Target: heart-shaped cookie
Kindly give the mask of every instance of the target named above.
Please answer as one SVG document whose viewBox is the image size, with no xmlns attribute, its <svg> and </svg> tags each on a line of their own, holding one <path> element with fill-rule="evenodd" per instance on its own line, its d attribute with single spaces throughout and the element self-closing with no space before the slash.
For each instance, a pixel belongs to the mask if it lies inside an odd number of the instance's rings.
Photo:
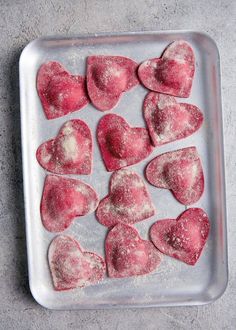
<svg viewBox="0 0 236 330">
<path fill-rule="evenodd" d="M 200 256 L 209 234 L 210 227 L 210 223 L 206 213 L 201 208 L 190 208 L 182 213 L 177 219 L 169 219 L 159 220 L 151 227 L 150 236 L 152 241 L 159 251 L 167 255 L 180 260 L 190 265 L 195 265 Z"/>
<path fill-rule="evenodd" d="M 102 257 L 94 253 L 85 251 L 82 250 L 78 241 L 69 236 L 61 235 L 53 239 L 50 245 L 48 252 L 48 259 L 53 282 L 54 287 L 56 291 L 68 290 L 73 289 L 78 287 L 82 287 L 97 283 L 102 280 L 105 275 L 106 269 L 105 263 Z"/>
<path fill-rule="evenodd" d="M 106 238 L 105 245 L 106 261 L 109 277 L 117 278 L 128 277 L 147 274 L 151 272 L 156 269 L 159 265 L 161 261 L 161 255 L 150 241 L 144 240 L 141 238 L 137 230 L 134 228 L 125 224 L 120 223 L 115 226 L 112 230 L 110 230 Z"/>
<path fill-rule="evenodd" d="M 186 41 L 180 40 L 172 43 L 167 47 L 160 58 L 155 58 L 144 61 L 138 68 L 138 75 L 143 85 L 150 90 L 166 94 L 182 97 L 187 97 L 190 95 L 195 68 L 195 60 L 193 51 L 190 45 Z"/>
<path fill-rule="evenodd" d="M 103 116 L 98 125 L 97 132 L 97 138 L 98 142 L 105 165 L 108 171 L 113 171 L 139 162 L 149 156 L 153 149 L 147 129 L 143 128 L 134 128 L 129 126 L 125 119 L 120 116 L 113 114 L 109 114 L 104 116 Z"/>
<path fill-rule="evenodd" d="M 76 119 L 67 122 L 62 126 L 56 138 L 49 140 L 38 147 L 36 154 L 36 158 L 41 166 L 48 171 L 58 174 L 81 174 L 87 175 L 91 173 L 92 165 L 92 137 L 90 129 L 84 121 Z"/>
<path fill-rule="evenodd" d="M 170 189 L 177 200 L 184 205 L 189 205 L 198 201 L 204 190 L 204 177 L 200 159 L 196 147 L 189 147 L 174 151 L 173 151 L 162 154 L 153 159 L 148 165 L 146 169 L 146 177 L 149 182 L 156 187 Z"/>
<path fill-rule="evenodd" d="M 109 56 L 99 55 L 97 56 L 89 56 L 87 59 L 87 87 L 89 96 L 93 105 L 99 110 L 103 111 L 110 110 L 115 107 L 119 100 L 123 92 L 127 91 L 139 83 L 139 81 L 136 72 L 138 65 L 137 63 L 130 59 L 122 56 Z"/>
<path fill-rule="evenodd" d="M 84 77 L 77 75 L 72 75 L 58 62 L 48 62 L 43 64 L 42 64 L 38 71 L 37 78 L 37 90 L 47 119 L 54 119 L 65 115 L 75 111 L 79 110 L 89 103 L 89 101 L 86 90 Z"/>
<path fill-rule="evenodd" d="M 203 115 L 198 107 L 191 104 L 183 103 L 178 103 L 174 97 L 169 95 L 161 94 L 153 92 L 149 92 L 144 101 L 143 107 L 144 115 L 148 128 L 153 144 L 157 146 L 171 142 L 177 140 L 182 139 L 189 136 L 198 130 L 201 126 L 203 122 Z"/>
<path fill-rule="evenodd" d="M 121 222 L 128 224 L 132 224 L 141 221 L 150 217 L 154 215 L 155 210 L 144 182 L 140 176 L 136 172 L 129 170 L 123 169 L 113 173 L 110 180 L 110 193 L 105 198 L 101 200 L 97 209 L 96 214 L 99 222 L 104 225 L 108 227 L 113 226 L 118 223 Z"/>
<path fill-rule="evenodd" d="M 71 224 L 75 217 L 83 216 L 92 212 L 96 209 L 99 201 L 96 193 L 92 187 L 77 179 L 66 178 L 54 175 L 48 175 L 45 180 L 42 198 L 40 207 L 42 223 L 47 230 L 51 232 L 62 232 Z"/>
</svg>

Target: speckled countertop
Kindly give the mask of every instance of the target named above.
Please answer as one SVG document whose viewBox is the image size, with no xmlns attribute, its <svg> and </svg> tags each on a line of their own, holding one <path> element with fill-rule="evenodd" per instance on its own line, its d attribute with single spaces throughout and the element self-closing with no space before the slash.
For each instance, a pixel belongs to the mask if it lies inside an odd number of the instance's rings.
<svg viewBox="0 0 236 330">
<path fill-rule="evenodd" d="M 235 150 L 236 132 L 236 111 L 234 107 L 236 103 L 236 19 L 236 1 L 211 0 L 207 1 L 175 0 L 158 1 L 152 0 L 138 0 L 102 1 L 96 0 L 72 1 L 50 0 L 8 1 L 0 0 L 0 61 L 1 65 L 0 74 L 0 180 L 1 184 L 0 195 L 0 306 L 0 329 L 107 329 L 138 330 L 147 329 L 235 329 L 236 319 L 236 241 L 234 237 L 236 233 L 236 154 Z M 217 301 L 210 305 L 195 307 L 161 308 L 118 310 L 82 311 L 52 311 L 44 309 L 33 300 L 28 287 L 22 182 L 20 135 L 20 122 L 18 68 L 18 62 L 21 51 L 28 42 L 40 36 L 54 34 L 67 34 L 90 33 L 106 31 L 112 32 L 142 30 L 165 30 L 168 29 L 189 29 L 207 32 L 217 42 L 221 57 L 223 106 L 227 193 L 229 257 L 229 283 L 225 294 Z"/>
</svg>

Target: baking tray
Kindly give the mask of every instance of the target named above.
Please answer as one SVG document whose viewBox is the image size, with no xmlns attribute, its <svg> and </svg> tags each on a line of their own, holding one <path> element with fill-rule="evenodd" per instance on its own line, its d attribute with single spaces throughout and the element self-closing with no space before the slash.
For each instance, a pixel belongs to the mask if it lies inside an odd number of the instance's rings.
<svg viewBox="0 0 236 330">
<path fill-rule="evenodd" d="M 214 41 L 206 34 L 189 31 L 166 31 L 164 32 L 137 32 L 117 34 L 104 34 L 84 36 L 39 38 L 27 45 L 20 58 L 20 86 L 23 168 L 28 260 L 30 289 L 36 301 L 47 308 L 56 309 L 73 309 L 191 305 L 208 303 L 218 298 L 225 290 L 228 278 L 224 168 L 222 118 L 220 83 L 220 65 L 218 49 Z M 201 207 L 207 212 L 211 221 L 210 237 L 197 264 L 192 267 L 166 256 L 158 270 L 148 275 L 123 279 L 106 279 L 99 284 L 64 292 L 54 292 L 47 260 L 48 245 L 56 235 L 46 231 L 42 225 L 39 208 L 44 180 L 47 173 L 37 163 L 35 153 L 38 146 L 43 142 L 55 136 L 63 123 L 73 118 L 79 118 L 86 121 L 92 130 L 94 142 L 94 164 L 92 176 L 74 176 L 92 185 L 102 199 L 107 193 L 109 180 L 111 173 L 106 172 L 95 138 L 96 127 L 99 120 L 104 114 L 90 105 L 79 111 L 54 120 L 46 120 L 36 89 L 36 76 L 39 66 L 46 61 L 53 60 L 59 61 L 74 74 L 84 74 L 87 55 L 98 54 L 123 55 L 140 62 L 146 59 L 159 56 L 169 43 L 179 39 L 184 39 L 192 45 L 196 58 L 196 71 L 190 98 L 184 100 L 201 108 L 205 118 L 202 128 L 190 137 L 155 148 L 154 152 L 145 160 L 131 168 L 141 174 L 148 162 L 156 156 L 164 152 L 193 145 L 197 146 L 202 162 L 205 175 L 205 191 L 203 196 L 194 206 Z M 84 249 L 97 252 L 104 257 L 104 239 L 108 229 L 98 223 L 94 214 L 77 219 L 65 233 L 78 239 Z M 135 225 L 143 238 L 147 239 L 150 226 L 158 219 L 176 217 L 186 208 L 174 199 L 170 191 L 156 188 L 146 182 L 157 211 L 156 215 Z M 142 103 L 147 91 L 141 85 L 123 95 L 117 107 L 109 112 L 123 115 L 132 126 L 145 126 L 142 114 Z"/>
</svg>

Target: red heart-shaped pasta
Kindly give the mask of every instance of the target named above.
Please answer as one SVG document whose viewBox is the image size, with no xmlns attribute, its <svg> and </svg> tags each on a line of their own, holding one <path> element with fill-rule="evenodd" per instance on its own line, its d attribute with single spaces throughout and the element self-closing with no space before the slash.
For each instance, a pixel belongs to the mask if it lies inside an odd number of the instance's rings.
<svg viewBox="0 0 236 330">
<path fill-rule="evenodd" d="M 143 106 L 144 115 L 148 128 L 153 144 L 157 146 L 188 137 L 199 129 L 203 122 L 203 115 L 199 109 L 199 108 L 191 104 L 183 103 L 178 103 L 174 97 L 169 95 L 162 94 L 151 92 L 146 96 Z"/>
<path fill-rule="evenodd" d="M 104 225 L 108 227 L 113 226 L 118 223 L 121 222 L 128 224 L 132 224 L 141 221 L 150 217 L 154 215 L 155 210 L 148 192 L 144 182 L 140 176 L 136 172 L 129 170 L 123 169 L 113 173 L 110 180 L 110 193 L 105 198 L 100 201 L 96 214 L 99 222 Z"/>
<path fill-rule="evenodd" d="M 78 241 L 69 236 L 61 235 L 53 239 L 48 250 L 48 259 L 53 282 L 55 290 L 59 291 L 72 289 L 98 283 L 105 276 L 106 268 L 105 263 L 102 257 L 92 252 L 83 251 Z"/>
<path fill-rule="evenodd" d="M 186 41 L 180 40 L 172 43 L 165 49 L 161 57 L 162 58 L 155 58 L 144 61 L 138 68 L 138 75 L 143 85 L 150 90 L 166 94 L 182 97 L 187 97 L 190 95 L 195 68 L 195 59 L 193 51 L 190 45 Z"/>
<path fill-rule="evenodd" d="M 143 128 L 134 128 L 129 125 L 123 117 L 113 114 L 110 114 L 103 116 L 98 125 L 97 132 L 97 136 L 98 142 L 105 165 L 108 171 L 113 171 L 139 162 L 149 156 L 153 149 L 147 129 Z"/>
<path fill-rule="evenodd" d="M 47 230 L 53 232 L 61 232 L 70 226 L 75 217 L 84 216 L 94 211 L 97 207 L 99 199 L 96 193 L 92 187 L 77 179 L 66 178 L 54 175 L 48 175 L 45 180 L 42 198 L 40 207 L 42 223 Z"/>
<path fill-rule="evenodd" d="M 173 151 L 162 154 L 153 159 L 148 165 L 146 169 L 146 178 L 151 184 L 159 188 L 170 189 L 177 200 L 184 205 L 189 205 L 198 201 L 204 190 L 204 177 L 201 162 L 196 147 L 189 147 L 174 151 Z"/>
<path fill-rule="evenodd" d="M 62 126 L 56 138 L 49 140 L 38 147 L 36 154 L 36 158 L 41 166 L 48 171 L 58 174 L 82 174 L 87 175 L 91 173 L 92 165 L 92 137 L 90 129 L 84 121 L 78 119 L 74 119 L 67 122 Z"/>
<path fill-rule="evenodd" d="M 180 260 L 190 265 L 195 265 L 200 256 L 208 237 L 210 228 L 210 223 L 206 213 L 201 208 L 190 208 L 182 213 L 177 219 L 169 219 L 159 220 L 151 227 L 150 236 L 152 241 L 159 251 L 167 255 Z"/>
<path fill-rule="evenodd" d="M 120 223 L 110 230 L 106 238 L 105 244 L 106 262 L 108 270 L 109 277 L 117 278 L 128 277 L 147 274 L 151 272 L 156 269 L 159 265 L 161 261 L 161 257 L 157 250 L 151 242 L 146 240 L 143 240 L 136 229 L 132 227 L 125 224 Z"/>
<path fill-rule="evenodd" d="M 86 90 L 84 77 L 77 75 L 72 75 L 58 62 L 51 62 L 53 61 L 42 64 L 38 71 L 37 78 L 37 90 L 47 119 L 54 119 L 65 115 L 70 113 L 81 109 L 89 103 L 89 101 Z"/>
<path fill-rule="evenodd" d="M 132 60 L 126 57 L 120 56 L 112 56 L 99 55 L 95 56 L 89 56 L 87 59 L 87 88 L 89 96 L 93 105 L 98 109 L 102 111 L 110 110 L 116 106 L 123 92 L 127 91 L 139 83 L 139 81 L 136 72 L 138 64 Z"/>
</svg>

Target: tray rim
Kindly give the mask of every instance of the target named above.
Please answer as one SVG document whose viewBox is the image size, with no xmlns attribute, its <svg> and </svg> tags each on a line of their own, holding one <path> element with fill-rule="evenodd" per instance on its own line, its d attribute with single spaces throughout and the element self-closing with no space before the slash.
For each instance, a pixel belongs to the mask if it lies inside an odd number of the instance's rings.
<svg viewBox="0 0 236 330">
<path fill-rule="evenodd" d="M 85 33 L 78 34 L 62 35 L 58 34 L 39 37 L 31 41 L 25 46 L 20 55 L 19 62 L 19 77 L 21 125 L 21 143 L 22 157 L 23 179 L 23 188 L 25 211 L 25 223 L 27 254 L 27 260 L 29 279 L 29 285 L 31 293 L 36 302 L 47 309 L 54 310 L 73 310 L 112 309 L 121 309 L 159 307 L 190 306 L 198 306 L 212 303 L 220 298 L 226 291 L 228 284 L 229 277 L 228 254 L 227 216 L 226 189 L 226 172 L 224 146 L 224 123 L 223 119 L 221 77 L 220 53 L 216 42 L 208 33 L 199 30 L 183 29 L 179 30 L 148 30 L 113 32 Z M 116 37 L 143 36 L 148 35 L 152 36 L 159 35 L 168 35 L 170 34 L 179 34 L 181 35 L 190 34 L 203 37 L 213 46 L 217 56 L 218 67 L 219 99 L 220 108 L 218 113 L 220 125 L 219 129 L 221 133 L 220 143 L 221 157 L 221 174 L 223 181 L 221 185 L 222 191 L 222 214 L 224 218 L 223 224 L 224 234 L 223 236 L 225 245 L 224 253 L 225 259 L 225 273 L 226 275 L 223 284 L 219 289 L 217 293 L 214 297 L 200 301 L 192 300 L 188 302 L 187 300 L 173 303 L 168 303 L 124 304 L 112 304 L 80 306 L 74 308 L 54 307 L 49 306 L 44 300 L 43 302 L 32 284 L 32 271 L 31 267 L 32 263 L 30 261 L 32 257 L 29 242 L 30 231 L 28 226 L 29 218 L 27 215 L 28 210 L 26 196 L 28 195 L 25 181 L 25 177 L 27 176 L 25 157 L 26 149 L 24 146 L 24 122 L 22 118 L 24 98 L 23 92 L 24 88 L 23 77 L 23 69 L 25 57 L 27 58 L 27 52 L 36 44 L 41 41 L 82 39 L 90 39 L 103 37 L 104 39 L 112 37 Z"/>
</svg>

